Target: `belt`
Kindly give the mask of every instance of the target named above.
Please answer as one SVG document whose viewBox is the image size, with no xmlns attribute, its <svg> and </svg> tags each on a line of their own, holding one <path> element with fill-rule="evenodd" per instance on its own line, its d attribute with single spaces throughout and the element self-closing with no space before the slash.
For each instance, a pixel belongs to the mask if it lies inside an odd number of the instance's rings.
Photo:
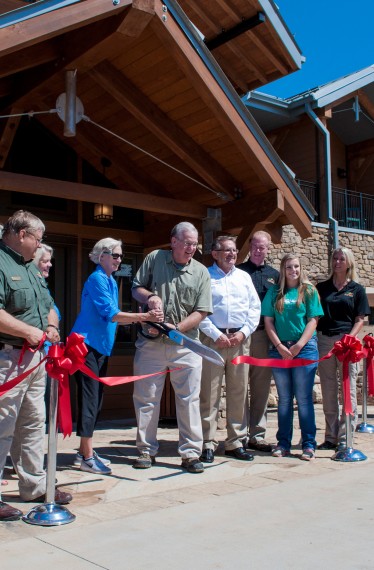
<svg viewBox="0 0 374 570">
<path fill-rule="evenodd" d="M 349 334 L 348 333 L 340 332 L 320 331 L 317 332 L 321 332 L 322 336 L 332 337 L 337 336 L 345 334 Z"/>
<path fill-rule="evenodd" d="M 225 334 L 235 333 L 241 330 L 241 327 L 237 328 L 219 328 L 217 327 L 219 331 Z"/>
<path fill-rule="evenodd" d="M 0 350 L 4 350 L 3 349 L 8 347 L 12 349 L 20 349 L 23 347 L 21 346 L 12 345 L 5 343 L 1 343 L 0 341 Z"/>
</svg>

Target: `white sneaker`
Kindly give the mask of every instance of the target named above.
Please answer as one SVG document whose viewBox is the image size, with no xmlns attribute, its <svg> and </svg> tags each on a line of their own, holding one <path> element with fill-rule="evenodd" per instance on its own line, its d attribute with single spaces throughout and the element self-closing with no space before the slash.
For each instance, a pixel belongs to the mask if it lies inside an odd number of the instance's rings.
<svg viewBox="0 0 374 570">
<path fill-rule="evenodd" d="M 83 455 L 81 455 L 78 451 L 73 462 L 73 466 L 79 468 L 80 468 L 83 459 Z M 109 466 L 111 463 L 111 461 L 102 457 L 99 456 L 96 452 L 97 451 L 93 451 L 93 457 L 100 460 L 105 466 Z"/>
<path fill-rule="evenodd" d="M 110 475 L 112 471 L 110 467 L 104 465 L 101 460 L 97 457 L 90 457 L 92 458 L 85 459 L 83 458 L 80 466 L 80 470 L 93 473 L 106 475 Z"/>
</svg>

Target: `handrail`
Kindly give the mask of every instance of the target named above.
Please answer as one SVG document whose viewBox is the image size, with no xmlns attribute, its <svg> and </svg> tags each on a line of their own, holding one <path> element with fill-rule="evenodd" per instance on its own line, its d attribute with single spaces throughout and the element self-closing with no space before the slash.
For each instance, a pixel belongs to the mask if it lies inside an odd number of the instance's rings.
<svg viewBox="0 0 374 570">
<path fill-rule="evenodd" d="M 374 232 L 374 195 L 364 193 L 353 190 L 332 186 L 332 210 L 334 218 L 337 220 L 340 227 L 344 227 L 369 231 Z M 319 188 L 318 183 L 305 180 L 297 179 L 298 184 L 314 207 L 319 214 L 318 196 Z"/>
</svg>

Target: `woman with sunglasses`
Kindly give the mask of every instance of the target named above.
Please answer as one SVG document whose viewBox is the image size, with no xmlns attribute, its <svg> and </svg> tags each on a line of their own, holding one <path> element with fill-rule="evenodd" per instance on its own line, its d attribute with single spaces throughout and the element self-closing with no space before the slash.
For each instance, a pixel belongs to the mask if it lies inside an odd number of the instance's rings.
<svg viewBox="0 0 374 570">
<path fill-rule="evenodd" d="M 96 264 L 96 269 L 88 278 L 84 285 L 81 300 L 81 310 L 71 331 L 84 335 L 88 351 L 86 358 L 86 365 L 98 376 L 105 376 L 108 362 L 114 343 L 117 324 L 128 324 L 146 321 L 163 322 L 163 312 L 158 309 L 151 310 L 146 313 L 128 313 L 120 311 L 118 304 L 118 289 L 117 284 L 111 273 L 118 271 L 122 258 L 122 241 L 110 238 L 104 238 L 96 243 L 89 255 L 92 262 Z M 102 406 L 103 396 L 103 384 L 78 371 L 76 374 L 78 401 L 77 435 L 81 438 L 80 447 L 74 462 L 74 466 L 90 473 L 111 474 L 110 461 L 99 457 L 93 449 L 93 433 Z"/>
<path fill-rule="evenodd" d="M 266 331 L 272 344 L 268 357 L 285 360 L 301 359 L 318 360 L 316 328 L 319 319 L 323 313 L 316 288 L 309 282 L 301 267 L 299 258 L 291 253 L 287 253 L 281 259 L 279 285 L 269 289 L 262 303 L 262 313 L 264 317 Z M 301 459 L 308 461 L 314 459 L 316 443 L 316 427 L 313 400 L 313 386 L 317 363 L 306 366 L 293 368 L 272 368 L 273 374 L 279 397 L 278 410 L 278 431 L 276 435 L 278 443 L 271 455 L 277 457 L 286 457 L 290 455 L 293 429 L 293 401 L 296 396 L 302 440 L 302 451 Z"/>
</svg>

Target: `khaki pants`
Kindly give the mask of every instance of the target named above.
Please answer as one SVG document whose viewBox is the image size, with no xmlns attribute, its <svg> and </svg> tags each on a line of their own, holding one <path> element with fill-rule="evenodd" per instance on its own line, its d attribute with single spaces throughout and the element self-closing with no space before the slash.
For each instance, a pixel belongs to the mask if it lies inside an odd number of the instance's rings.
<svg viewBox="0 0 374 570">
<path fill-rule="evenodd" d="M 334 355 L 331 358 L 319 363 L 318 367 L 320 378 L 323 403 L 323 407 L 325 418 L 325 440 L 334 444 L 345 441 L 345 417 L 344 406 L 342 406 L 341 414 L 339 414 L 339 386 L 341 390 L 342 373 L 343 365 Z M 358 415 L 357 410 L 356 385 L 359 368 L 359 363 L 350 363 L 349 367 L 351 400 L 354 415 L 351 418 L 351 424 L 352 432 L 354 432 L 357 422 Z M 335 343 L 342 338 L 343 334 L 330 337 L 322 334 L 318 332 L 318 342 L 320 359 L 326 355 L 333 347 Z"/>
<path fill-rule="evenodd" d="M 238 346 L 223 349 L 217 348 L 216 343 L 209 337 L 200 332 L 202 343 L 218 352 L 225 361 L 225 367 L 221 367 L 205 360 L 203 363 L 200 398 L 200 409 L 202 421 L 204 443 L 202 448 L 215 450 L 218 446 L 218 441 L 216 437 L 219 409 L 223 380 L 225 376 L 226 392 L 226 413 L 227 435 L 225 446 L 225 450 L 233 450 L 242 446 L 247 434 L 247 413 L 248 373 L 249 365 L 245 364 L 233 365 L 230 360 L 240 355 L 249 355 L 250 337 Z"/>
<path fill-rule="evenodd" d="M 199 399 L 201 375 L 201 357 L 162 336 L 156 340 L 138 339 L 136 344 L 137 348 L 134 361 L 134 375 L 141 375 L 181 367 L 181 369 L 170 373 L 170 379 L 175 393 L 176 409 L 179 432 L 179 440 L 178 451 L 182 458 L 193 458 L 201 456 L 202 446 L 202 432 L 199 405 Z M 133 396 L 138 428 L 137 433 L 137 447 L 140 452 L 147 452 L 152 456 L 156 455 L 159 447 L 157 440 L 157 432 L 160 410 L 160 404 L 165 381 L 166 372 L 148 379 L 141 380 L 134 382 L 134 392 Z"/>
<path fill-rule="evenodd" d="M 46 474 L 43 468 L 44 458 L 45 412 L 44 396 L 45 392 L 46 378 L 44 363 L 19 384 L 8 392 L 0 397 L 0 480 L 2 479 L 3 471 L 9 451 L 19 478 L 19 490 L 21 499 L 25 501 L 31 500 L 44 494 L 46 490 Z M 34 367 L 45 355 L 44 351 L 26 352 L 19 367 L 18 364 L 20 349 L 3 348 L 0 352 L 0 384 L 2 385 L 25 371 Z"/>
<path fill-rule="evenodd" d="M 267 407 L 270 389 L 272 373 L 272 369 L 266 367 L 250 366 L 249 377 L 249 405 L 248 438 L 254 440 L 260 441 L 265 438 L 266 427 L 267 423 Z M 263 359 L 268 358 L 270 341 L 265 330 L 259 330 L 252 333 L 251 340 L 250 355 L 254 357 Z"/>
</svg>

